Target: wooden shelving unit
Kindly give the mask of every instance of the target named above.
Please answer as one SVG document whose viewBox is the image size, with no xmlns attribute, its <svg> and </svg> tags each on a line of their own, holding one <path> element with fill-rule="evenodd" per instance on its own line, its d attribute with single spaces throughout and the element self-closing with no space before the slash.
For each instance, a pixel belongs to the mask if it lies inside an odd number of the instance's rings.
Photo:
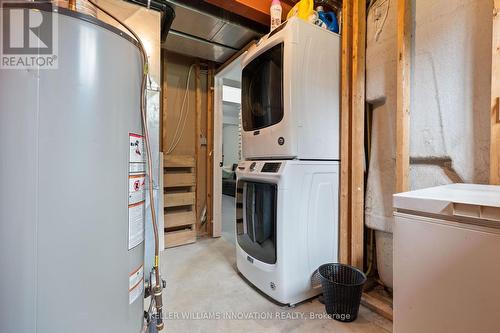
<svg viewBox="0 0 500 333">
<path fill-rule="evenodd" d="M 196 213 L 196 162 L 194 156 L 172 155 L 168 155 L 164 157 L 164 204 L 165 236 L 165 248 L 169 248 L 196 242 L 196 222 L 197 218 Z"/>
</svg>

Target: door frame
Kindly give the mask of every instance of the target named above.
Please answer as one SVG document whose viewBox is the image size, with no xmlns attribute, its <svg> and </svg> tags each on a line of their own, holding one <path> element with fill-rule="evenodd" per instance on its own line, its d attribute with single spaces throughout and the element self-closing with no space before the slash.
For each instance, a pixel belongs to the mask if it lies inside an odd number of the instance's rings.
<svg viewBox="0 0 500 333">
<path fill-rule="evenodd" d="M 213 222 L 212 237 L 220 237 L 222 230 L 222 167 L 221 167 L 223 151 L 222 147 L 223 141 L 223 97 L 222 95 L 224 83 L 224 77 L 236 66 L 241 66 L 241 61 L 249 47 L 256 42 L 252 42 L 245 47 L 223 64 L 216 72 L 214 78 L 214 122 L 213 127 L 214 131 L 213 162 L 213 205 L 212 209 L 213 213 Z"/>
</svg>

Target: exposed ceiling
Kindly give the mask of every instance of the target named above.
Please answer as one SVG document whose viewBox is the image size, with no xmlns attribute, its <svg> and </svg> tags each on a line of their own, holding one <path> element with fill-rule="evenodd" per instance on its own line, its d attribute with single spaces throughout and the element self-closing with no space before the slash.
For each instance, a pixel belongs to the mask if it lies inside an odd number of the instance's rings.
<svg viewBox="0 0 500 333">
<path fill-rule="evenodd" d="M 269 31 L 270 20 L 269 15 L 271 0 L 163 0 L 168 4 L 172 6 L 175 12 L 175 18 L 171 26 L 170 32 L 162 47 L 170 51 L 220 63 L 224 62 L 250 42 L 259 38 Z M 332 8 L 340 8 L 342 0 L 317 0 L 316 3 Z M 288 12 L 298 0 L 281 0 L 283 11 L 283 19 L 285 19 Z"/>
<path fill-rule="evenodd" d="M 174 9 L 176 15 L 166 40 L 161 46 L 170 51 L 222 63 L 228 59 L 251 41 L 259 38 L 267 30 L 263 26 L 239 17 L 215 7 L 208 5 L 197 5 L 196 2 L 167 0 L 166 2 L 170 4 Z"/>
</svg>

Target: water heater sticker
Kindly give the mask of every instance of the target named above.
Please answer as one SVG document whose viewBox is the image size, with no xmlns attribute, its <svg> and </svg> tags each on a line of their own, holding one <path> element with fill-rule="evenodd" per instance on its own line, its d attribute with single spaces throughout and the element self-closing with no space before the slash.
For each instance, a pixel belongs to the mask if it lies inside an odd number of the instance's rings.
<svg viewBox="0 0 500 333">
<path fill-rule="evenodd" d="M 142 135 L 131 133 L 129 133 L 129 173 L 144 173 L 146 170 L 145 166 L 146 166 L 144 138 Z"/>
<path fill-rule="evenodd" d="M 137 134 L 129 133 L 129 159 L 128 196 L 128 225 L 129 229 L 128 242 L 128 249 L 130 250 L 142 243 L 144 239 L 145 209 L 146 164 L 144 140 L 144 136 Z"/>
<path fill-rule="evenodd" d="M 141 201 L 133 204 L 129 204 L 128 210 L 129 216 L 129 231 L 128 248 L 129 250 L 135 247 L 140 244 L 144 241 L 144 217 L 145 201 Z"/>
<path fill-rule="evenodd" d="M 129 205 L 132 205 L 141 202 L 145 200 L 145 193 L 146 175 L 144 174 L 133 174 L 129 175 Z"/>
<path fill-rule="evenodd" d="M 144 272 L 143 265 L 142 265 L 129 274 L 129 304 L 132 304 L 135 300 L 141 296 L 143 291 L 144 285 Z"/>
</svg>

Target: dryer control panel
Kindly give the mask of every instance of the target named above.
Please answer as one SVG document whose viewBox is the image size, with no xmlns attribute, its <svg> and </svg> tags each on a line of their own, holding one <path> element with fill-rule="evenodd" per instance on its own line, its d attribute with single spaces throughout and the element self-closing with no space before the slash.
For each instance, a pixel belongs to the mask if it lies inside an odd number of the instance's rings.
<svg viewBox="0 0 500 333">
<path fill-rule="evenodd" d="M 282 163 L 277 163 L 273 162 L 271 163 L 264 163 L 263 168 L 262 166 L 261 172 L 270 173 L 276 173 L 279 171 L 281 164 Z"/>
</svg>

